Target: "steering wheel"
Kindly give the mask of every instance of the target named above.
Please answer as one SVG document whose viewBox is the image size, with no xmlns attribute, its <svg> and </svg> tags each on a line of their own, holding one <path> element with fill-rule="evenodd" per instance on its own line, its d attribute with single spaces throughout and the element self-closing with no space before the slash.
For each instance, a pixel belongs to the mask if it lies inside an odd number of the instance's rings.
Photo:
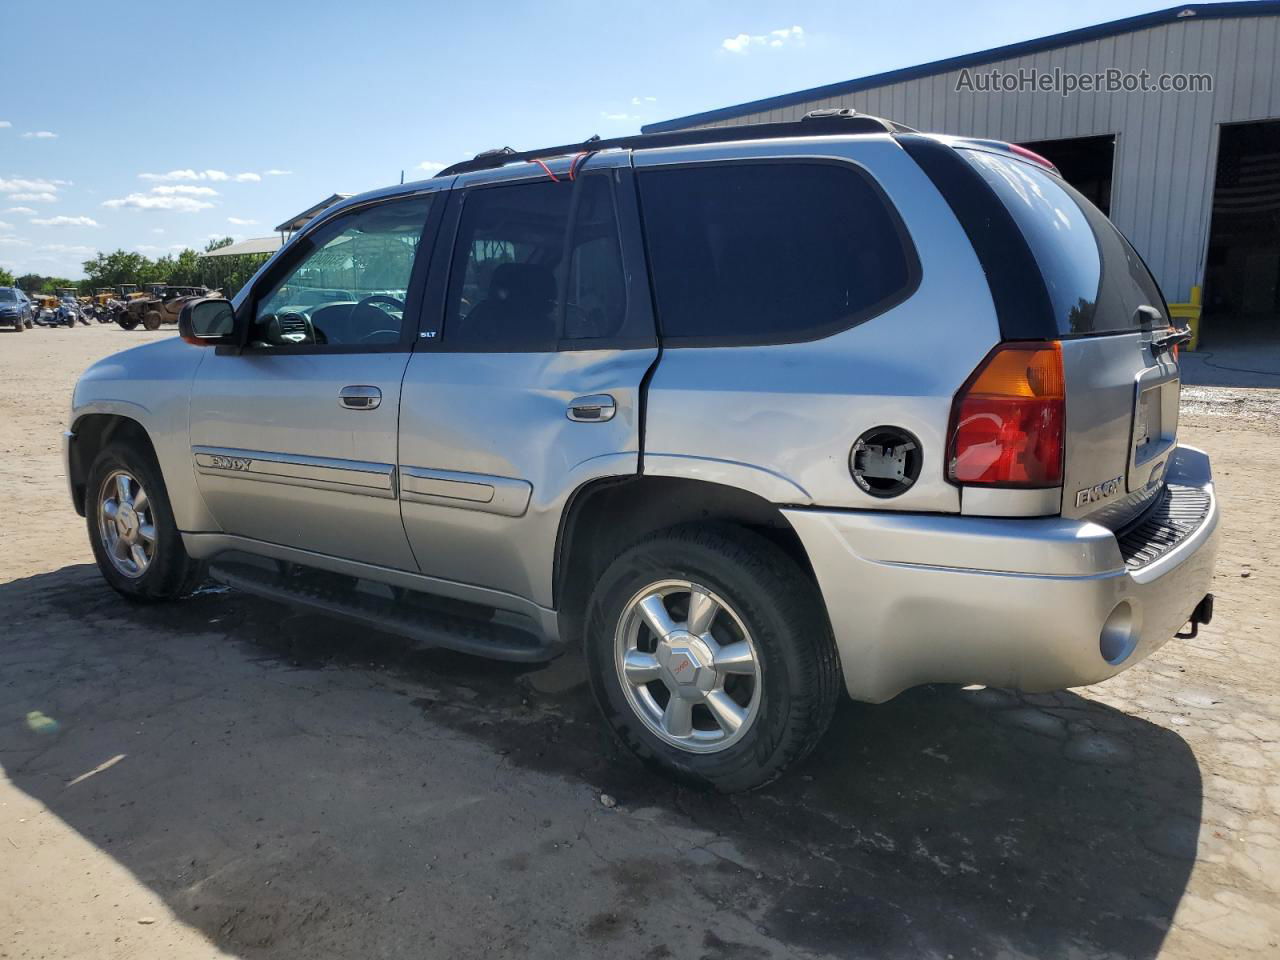
<svg viewBox="0 0 1280 960">
<path fill-rule="evenodd" d="M 389 304 L 403 312 L 406 306 L 405 302 L 389 295 L 381 294 L 367 296 L 359 300 L 353 308 L 353 312 L 359 308 L 381 302 Z"/>
<path fill-rule="evenodd" d="M 406 306 L 405 302 L 386 294 L 376 294 L 362 298 L 353 306 L 352 311 L 353 316 L 363 307 L 371 307 L 376 303 L 386 303 L 396 308 L 403 314 Z M 399 329 L 388 329 L 384 328 L 371 331 L 361 336 L 358 343 L 379 342 L 385 343 L 397 341 L 402 333 Z M 377 338 L 390 338 L 380 340 Z"/>
</svg>

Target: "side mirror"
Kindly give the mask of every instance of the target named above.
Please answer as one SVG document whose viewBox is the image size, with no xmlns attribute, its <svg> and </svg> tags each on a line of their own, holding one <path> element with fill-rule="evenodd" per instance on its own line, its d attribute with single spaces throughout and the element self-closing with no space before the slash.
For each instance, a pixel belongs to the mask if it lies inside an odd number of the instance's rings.
<svg viewBox="0 0 1280 960">
<path fill-rule="evenodd" d="M 184 341 L 199 346 L 207 346 L 228 342 L 235 331 L 235 313 L 230 301 L 219 298 L 204 298 L 190 301 L 182 307 L 179 318 L 179 334 Z"/>
</svg>

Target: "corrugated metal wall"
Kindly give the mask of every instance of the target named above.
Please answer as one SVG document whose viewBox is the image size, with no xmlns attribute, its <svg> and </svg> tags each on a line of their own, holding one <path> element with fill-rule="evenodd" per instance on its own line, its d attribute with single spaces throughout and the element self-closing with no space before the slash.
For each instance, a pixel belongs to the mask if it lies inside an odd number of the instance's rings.
<svg viewBox="0 0 1280 960">
<path fill-rule="evenodd" d="M 811 109 L 849 106 L 863 112 L 888 117 L 921 130 L 1020 142 L 1108 134 L 1117 135 L 1111 216 L 1147 260 L 1170 301 L 1186 301 L 1191 286 L 1202 281 L 1215 169 L 1218 123 L 1280 118 L 1280 16 L 1187 20 L 969 68 L 972 72 L 1032 70 L 1090 73 L 1110 68 L 1151 74 L 1206 73 L 1213 77 L 1213 93 L 1075 93 L 1066 99 L 1054 92 L 979 93 L 956 90 L 959 70 L 709 124 L 715 126 L 797 119 Z"/>
</svg>

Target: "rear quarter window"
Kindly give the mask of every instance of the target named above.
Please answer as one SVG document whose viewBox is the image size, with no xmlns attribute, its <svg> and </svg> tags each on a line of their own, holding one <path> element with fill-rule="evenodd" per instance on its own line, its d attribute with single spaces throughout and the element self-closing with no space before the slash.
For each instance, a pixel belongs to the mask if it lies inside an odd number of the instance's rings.
<svg viewBox="0 0 1280 960">
<path fill-rule="evenodd" d="M 1154 306 L 1167 321 L 1168 310 L 1157 284 L 1139 255 L 1106 216 L 1066 182 L 1029 162 L 979 150 L 961 149 L 960 154 L 977 170 L 1011 214 L 1040 267 L 1051 303 L 1058 335 L 1069 336 L 1123 332 L 1138 329 L 1138 306 Z"/>
<path fill-rule="evenodd" d="M 918 282 L 919 266 L 904 227 L 881 189 L 862 170 L 841 162 L 740 162 L 642 170 L 639 177 L 645 235 L 663 340 L 674 346 L 776 343 L 817 339 L 865 320 L 908 298 Z"/>
</svg>

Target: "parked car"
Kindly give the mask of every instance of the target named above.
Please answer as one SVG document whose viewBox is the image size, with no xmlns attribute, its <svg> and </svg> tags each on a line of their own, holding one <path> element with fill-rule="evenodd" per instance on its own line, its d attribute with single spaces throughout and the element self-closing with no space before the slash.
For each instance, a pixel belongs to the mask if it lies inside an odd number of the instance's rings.
<svg viewBox="0 0 1280 960">
<path fill-rule="evenodd" d="M 0 287 L 0 325 L 8 325 L 16 332 L 21 332 L 33 326 L 35 315 L 35 308 L 31 301 L 23 291 L 15 287 Z"/>
<path fill-rule="evenodd" d="M 188 593 L 205 572 L 236 587 L 479 655 L 532 663 L 581 646 L 602 713 L 625 744 L 645 761 L 685 779 L 731 791 L 762 785 L 815 746 L 843 692 L 876 703 L 915 685 L 945 681 L 1043 691 L 1104 681 L 1210 617 L 1219 513 L 1207 455 L 1177 442 L 1180 330 L 1143 261 L 1109 221 L 1039 157 L 1007 144 L 930 136 L 866 115 L 817 115 L 800 122 L 645 136 L 530 152 L 485 154 L 428 180 L 357 196 L 317 216 L 230 301 L 195 301 L 182 312 L 179 338 L 104 359 L 78 382 L 66 443 L 67 475 L 103 577 L 124 596 L 155 601 Z"/>
</svg>

